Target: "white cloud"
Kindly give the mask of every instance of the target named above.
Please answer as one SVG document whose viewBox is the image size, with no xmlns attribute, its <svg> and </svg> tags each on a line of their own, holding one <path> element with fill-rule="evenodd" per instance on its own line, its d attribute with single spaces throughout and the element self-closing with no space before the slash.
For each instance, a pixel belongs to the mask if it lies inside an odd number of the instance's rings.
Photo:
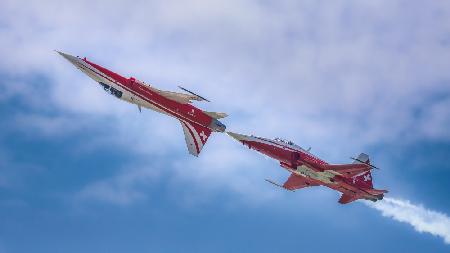
<svg viewBox="0 0 450 253">
<path fill-rule="evenodd" d="M 450 139 L 450 132 L 448 128 L 450 125 L 450 117 L 447 117 L 448 111 L 450 107 L 450 97 L 444 100 L 439 100 L 430 107 L 424 115 L 422 115 L 421 127 L 420 128 L 424 136 L 426 136 L 431 139 L 438 139 L 443 138 Z"/>
<path fill-rule="evenodd" d="M 392 218 L 395 220 L 406 223 L 414 227 L 415 230 L 421 233 L 429 233 L 435 236 L 438 236 L 442 238 L 446 244 L 450 244 L 450 217 L 445 214 L 425 208 L 421 205 L 415 205 L 406 200 L 391 198 L 384 198 L 383 200 L 374 203 L 365 201 L 367 205 L 380 211 L 383 216 Z"/>
<path fill-rule="evenodd" d="M 182 182 L 189 183 L 192 192 L 198 194 L 202 192 L 209 192 L 209 196 L 215 194 L 211 189 L 228 192 L 235 193 L 237 197 L 242 199 L 246 202 L 261 202 L 273 197 L 273 188 L 267 187 L 263 179 L 277 174 L 275 170 L 282 170 L 275 161 L 263 158 L 262 156 L 249 150 L 228 137 L 224 135 L 215 135 L 214 139 L 210 139 L 207 147 L 205 147 L 204 154 L 197 159 L 192 159 L 188 157 L 174 161 L 172 166 L 170 166 L 173 170 L 173 183 Z M 273 169 L 265 170 L 267 164 L 272 165 Z M 189 194 L 188 198 L 192 201 L 194 194 Z M 285 172 L 285 178 L 289 174 Z"/>
<path fill-rule="evenodd" d="M 450 112 L 444 108 L 440 114 L 441 121 L 434 120 L 422 125 L 413 113 L 418 108 L 433 108 L 434 100 L 426 99 L 438 92 L 450 92 L 447 84 L 450 76 L 447 69 L 450 56 L 445 44 L 450 38 L 449 17 L 441 11 L 450 9 L 446 2 L 435 2 L 424 5 L 405 1 L 377 1 L 373 3 L 357 3 L 350 1 L 336 1 L 324 4 L 314 1 L 288 1 L 276 3 L 260 3 L 256 1 L 173 1 L 134 3 L 118 1 L 98 2 L 81 1 L 74 3 L 58 4 L 52 1 L 31 1 L 24 5 L 11 0 L 4 3 L 1 21 L 5 26 L 0 32 L 3 44 L 0 48 L 4 60 L 0 61 L 0 68 L 5 72 L 18 74 L 36 72 L 45 74 L 53 82 L 41 104 L 52 103 L 63 111 L 115 115 L 128 121 L 133 120 L 124 104 L 114 102 L 103 94 L 94 84 L 53 52 L 55 48 L 90 57 L 91 59 L 126 75 L 134 75 L 163 88 L 172 89 L 178 84 L 182 83 L 211 98 L 215 103 L 200 106 L 225 111 L 231 114 L 230 123 L 260 134 L 281 135 L 317 145 L 336 145 L 350 139 L 356 147 L 383 141 L 395 141 L 400 138 L 449 138 L 445 132 L 433 130 L 442 128 L 442 123 L 450 118 Z M 425 129 L 410 128 L 417 125 Z M 285 126 L 287 118 L 290 127 Z"/>
<path fill-rule="evenodd" d="M 2 82 L 0 86 L 5 93 L 33 102 L 34 115 L 18 115 L 18 124 L 24 126 L 28 123 L 35 134 L 56 135 L 66 128 L 69 135 L 85 126 L 98 124 L 97 117 L 107 121 L 108 131 L 100 137 L 102 143 L 115 143 L 136 154 L 156 154 L 185 153 L 186 159 L 174 161 L 174 170 L 180 179 L 198 183 L 211 182 L 207 187 L 222 186 L 239 193 L 254 192 L 256 197 L 261 189 L 248 187 L 256 177 L 263 178 L 255 158 L 248 155 L 234 142 L 223 144 L 210 140 L 198 161 L 187 155 L 181 129 L 177 122 L 164 116 L 146 112 L 139 114 L 134 106 L 115 100 L 51 50 L 57 49 L 84 56 L 126 76 L 132 75 L 163 89 L 173 89 L 180 83 L 209 98 L 213 103 L 197 105 L 208 110 L 228 112 L 231 116 L 224 121 L 231 130 L 271 137 L 285 137 L 305 146 L 313 146 L 313 151 L 336 162 L 359 152 L 369 145 L 385 142 L 406 142 L 421 139 L 450 139 L 446 126 L 450 119 L 450 110 L 446 103 L 433 99 L 436 94 L 450 94 L 449 50 L 450 32 L 450 3 L 446 1 L 421 2 L 380 0 L 367 2 L 345 1 L 264 1 L 137 1 L 81 1 L 63 2 L 49 1 L 3 1 L 0 13 L 0 73 L 13 77 L 20 85 Z M 114 190 L 134 196 L 135 191 L 122 190 L 123 183 L 101 183 L 90 188 L 107 197 Z M 49 78 L 41 87 L 22 79 L 35 73 Z M 53 108 L 58 116 L 35 115 Z M 247 163 L 252 173 L 239 170 Z M 69 115 L 85 119 L 75 123 Z M 416 117 L 419 108 L 426 117 Z M 199 168 L 194 174 L 188 171 Z M 131 199 L 140 199 L 138 194 Z M 274 170 L 280 169 L 273 163 Z"/>
<path fill-rule="evenodd" d="M 11 151 L 0 146 L 0 189 L 9 190 L 17 190 L 22 189 L 26 187 L 25 178 L 34 176 L 37 174 L 41 173 L 46 169 L 38 164 L 34 164 L 28 161 L 24 160 L 18 160 L 13 156 Z M 8 133 L 2 132 L 0 135 L 0 142 L 3 142 L 4 140 L 3 134 L 7 135 Z M 5 199 L 6 202 L 10 201 L 10 199 L 6 198 Z"/>
<path fill-rule="evenodd" d="M 159 176 L 159 171 L 151 166 L 145 166 L 147 167 L 129 168 L 110 178 L 105 179 L 89 184 L 76 194 L 75 199 L 77 202 L 84 201 L 99 201 L 119 205 L 128 205 L 140 201 L 145 200 L 148 196 L 145 195 L 140 187 L 150 184 Z"/>
</svg>

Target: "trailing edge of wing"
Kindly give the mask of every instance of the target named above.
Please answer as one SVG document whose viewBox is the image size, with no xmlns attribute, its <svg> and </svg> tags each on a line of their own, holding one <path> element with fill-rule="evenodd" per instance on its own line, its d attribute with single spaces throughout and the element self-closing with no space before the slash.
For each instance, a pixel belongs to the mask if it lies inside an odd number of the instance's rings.
<svg viewBox="0 0 450 253">
<path fill-rule="evenodd" d="M 189 153 L 195 156 L 199 155 L 204 145 L 206 144 L 207 140 L 211 133 L 211 132 L 212 131 L 207 128 L 196 125 L 191 124 L 188 122 L 183 121 L 179 120 L 183 128 L 186 143 Z"/>
</svg>

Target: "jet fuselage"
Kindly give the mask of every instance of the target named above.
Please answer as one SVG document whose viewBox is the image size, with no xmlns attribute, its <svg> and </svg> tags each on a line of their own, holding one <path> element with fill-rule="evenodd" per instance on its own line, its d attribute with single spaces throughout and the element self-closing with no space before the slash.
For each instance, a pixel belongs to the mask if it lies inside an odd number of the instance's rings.
<svg viewBox="0 0 450 253">
<path fill-rule="evenodd" d="M 101 66 L 89 61 L 85 58 L 75 57 L 64 53 L 58 52 L 65 58 L 87 75 L 102 86 L 107 91 L 118 98 L 137 105 L 163 113 L 181 120 L 186 121 L 206 127 L 215 132 L 224 132 L 226 127 L 218 120 L 206 114 L 200 109 L 190 104 L 183 104 L 167 98 L 159 94 L 149 85 L 139 81 L 132 77 L 126 78 Z"/>
<path fill-rule="evenodd" d="M 354 179 L 344 177 L 332 170 L 321 169 L 325 166 L 329 164 L 328 163 L 313 155 L 308 151 L 290 142 L 279 139 L 273 139 L 275 140 L 253 136 L 249 136 L 228 132 L 228 134 L 249 148 L 257 151 L 279 161 L 281 166 L 290 172 L 306 178 L 317 185 L 322 185 L 343 193 L 343 194 L 360 196 L 362 198 L 375 201 L 381 198 L 383 194 L 371 192 L 374 189 L 366 189 L 360 185 Z"/>
</svg>

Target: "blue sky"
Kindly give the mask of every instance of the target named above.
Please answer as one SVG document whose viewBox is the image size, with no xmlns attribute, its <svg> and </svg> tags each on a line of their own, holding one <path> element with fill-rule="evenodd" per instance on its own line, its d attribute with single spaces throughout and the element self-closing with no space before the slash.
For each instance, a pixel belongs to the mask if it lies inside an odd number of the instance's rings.
<svg viewBox="0 0 450 253">
<path fill-rule="evenodd" d="M 45 1 L 3 1 L 0 13 L 0 130 L 0 253 L 29 252 L 180 252 L 304 251 L 373 252 L 448 252 L 450 243 L 450 167 L 447 161 L 450 154 L 450 4 L 445 1 L 229 1 L 170 1 L 79 1 L 73 2 Z M 55 53 L 54 49 L 82 56 L 124 75 L 132 76 L 166 90 L 175 90 L 177 85 L 182 85 L 208 98 L 212 103 L 196 103 L 199 107 L 211 111 L 227 112 L 230 116 L 223 121 L 233 131 L 269 137 L 285 137 L 304 147 L 312 146 L 312 152 L 333 163 L 347 163 L 349 157 L 366 151 L 381 170 L 374 173 L 374 186 L 389 189 L 388 199 L 376 205 L 359 202 L 343 206 L 337 203 L 339 194 L 323 187 L 305 189 L 294 193 L 281 191 L 263 180 L 268 177 L 281 182 L 289 176 L 276 162 L 248 150 L 223 134 L 213 134 L 198 159 L 187 154 L 181 127 L 175 120 L 150 111 L 139 113 L 137 108 L 106 95 L 101 88 Z"/>
</svg>

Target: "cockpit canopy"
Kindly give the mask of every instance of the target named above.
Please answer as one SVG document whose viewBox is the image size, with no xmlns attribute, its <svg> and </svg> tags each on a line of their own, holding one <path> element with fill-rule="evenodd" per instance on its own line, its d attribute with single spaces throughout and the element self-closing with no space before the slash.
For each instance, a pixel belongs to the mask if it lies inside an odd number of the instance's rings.
<svg viewBox="0 0 450 253">
<path fill-rule="evenodd" d="M 290 141 L 280 138 L 276 137 L 278 138 L 275 138 L 275 141 L 279 141 L 289 145 L 295 145 L 295 143 L 291 141 Z"/>
</svg>

